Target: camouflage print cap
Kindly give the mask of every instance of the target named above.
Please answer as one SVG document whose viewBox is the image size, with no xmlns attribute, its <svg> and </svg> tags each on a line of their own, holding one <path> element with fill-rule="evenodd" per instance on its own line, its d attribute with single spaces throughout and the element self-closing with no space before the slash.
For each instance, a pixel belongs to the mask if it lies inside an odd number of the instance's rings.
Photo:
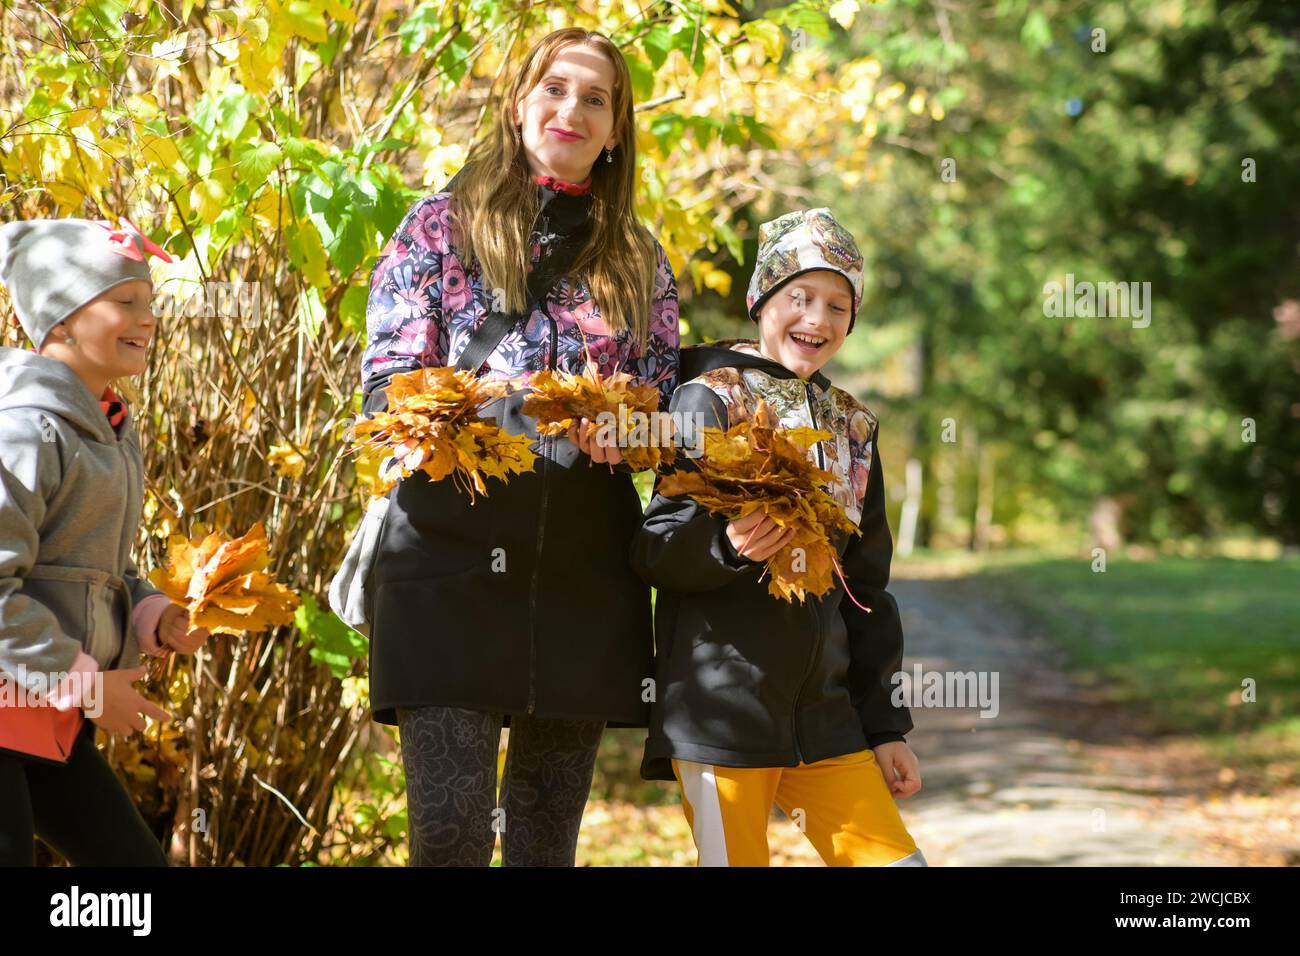
<svg viewBox="0 0 1300 956">
<path fill-rule="evenodd" d="M 863 258 L 852 236 L 834 217 L 828 207 L 793 211 L 761 225 L 759 232 L 759 246 L 755 269 L 750 281 L 746 300 L 750 319 L 756 321 L 763 303 L 781 286 L 794 277 L 815 270 L 830 270 L 843 275 L 851 284 L 853 301 L 849 329 L 851 333 L 863 291 Z"/>
</svg>

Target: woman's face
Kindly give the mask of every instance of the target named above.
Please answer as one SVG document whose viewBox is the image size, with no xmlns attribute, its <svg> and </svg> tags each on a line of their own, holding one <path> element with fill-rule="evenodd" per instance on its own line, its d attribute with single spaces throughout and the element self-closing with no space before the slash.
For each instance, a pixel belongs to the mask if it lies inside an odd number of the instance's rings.
<svg viewBox="0 0 1300 956">
<path fill-rule="evenodd" d="M 525 150 L 531 171 L 536 175 L 549 175 L 571 182 L 580 182 L 586 179 L 604 149 L 615 147 L 613 96 L 615 81 L 614 67 L 598 48 L 574 42 L 556 52 L 537 85 L 515 105 L 515 123 L 520 126 Z"/>
<path fill-rule="evenodd" d="M 819 370 L 839 350 L 847 335 L 853 304 L 852 287 L 843 275 L 827 270 L 814 270 L 790 280 L 776 291 L 763 305 L 759 313 L 760 352 L 806 380 Z"/>
<path fill-rule="evenodd" d="M 47 337 L 42 353 L 52 344 L 59 347 L 57 357 L 88 380 L 111 382 L 115 379 L 142 374 L 146 368 L 149 345 L 157 328 L 157 321 L 151 307 L 152 283 L 143 279 L 135 279 L 114 286 L 77 310 Z M 63 341 L 70 334 L 75 341 L 71 346 Z"/>
</svg>

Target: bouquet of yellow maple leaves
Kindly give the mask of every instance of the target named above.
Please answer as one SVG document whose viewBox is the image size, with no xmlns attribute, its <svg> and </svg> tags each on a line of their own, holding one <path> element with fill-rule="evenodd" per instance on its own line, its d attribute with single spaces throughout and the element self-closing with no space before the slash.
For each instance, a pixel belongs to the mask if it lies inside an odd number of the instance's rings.
<svg viewBox="0 0 1300 956">
<path fill-rule="evenodd" d="M 536 456 L 527 437 L 510 434 L 478 414 L 483 404 L 510 393 L 514 388 L 508 381 L 480 379 L 472 372 L 447 367 L 433 367 L 393 375 L 386 389 L 387 410 L 355 424 L 352 434 L 363 456 L 386 458 L 372 493 L 382 497 L 400 480 L 422 471 L 435 481 L 451 476 L 473 499 L 475 491 L 487 495 L 486 476 L 508 481 L 509 475 L 532 471 Z"/>
<path fill-rule="evenodd" d="M 660 434 L 661 423 L 666 423 L 668 418 L 656 416 L 659 404 L 659 392 L 655 386 L 631 384 L 634 378 L 625 371 L 602 377 L 594 363 L 588 362 L 584 372 L 579 374 L 548 370 L 535 373 L 527 379 L 532 392 L 523 404 L 522 413 L 536 418 L 539 435 L 562 435 L 585 418 L 594 423 L 600 421 L 618 422 L 621 430 L 631 439 L 619 448 L 623 458 L 633 470 L 658 469 L 660 465 L 674 461 L 676 452 L 669 423 L 667 435 Z M 613 416 L 602 420 L 601 415 Z"/>
<path fill-rule="evenodd" d="M 819 597 L 833 587 L 833 569 L 843 574 L 829 536 L 838 530 L 861 534 L 826 489 L 834 477 L 811 462 L 806 451 L 816 442 L 834 437 L 828 432 L 810 428 L 782 429 L 768 406 L 760 399 L 751 418 L 743 420 L 726 430 L 704 428 L 704 453 L 698 460 L 698 471 L 680 470 L 661 479 L 658 491 L 667 496 L 686 494 L 710 511 L 733 521 L 761 510 L 783 529 L 795 529 L 790 542 L 767 560 L 764 574 L 771 573 L 767 591 L 775 598 L 803 603 L 807 592 Z"/>
<path fill-rule="evenodd" d="M 259 521 L 242 537 L 231 539 L 217 531 L 190 539 L 178 534 L 170 538 L 166 563 L 149 574 L 149 580 L 176 604 L 188 609 L 190 628 L 206 628 L 213 633 L 229 634 L 254 633 L 291 622 L 299 601 L 297 593 L 273 581 L 264 569 L 269 565 L 268 543 L 263 526 Z"/>
</svg>

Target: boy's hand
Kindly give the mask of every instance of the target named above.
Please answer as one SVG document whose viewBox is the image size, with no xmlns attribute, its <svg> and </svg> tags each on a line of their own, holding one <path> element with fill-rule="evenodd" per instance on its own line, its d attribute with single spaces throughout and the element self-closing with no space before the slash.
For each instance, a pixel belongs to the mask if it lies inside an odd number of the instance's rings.
<svg viewBox="0 0 1300 956">
<path fill-rule="evenodd" d="M 726 532 L 729 541 L 738 554 L 758 563 L 765 562 L 787 545 L 794 535 L 795 528 L 782 529 L 764 512 L 758 511 L 727 523 Z"/>
<path fill-rule="evenodd" d="M 164 610 L 158 624 L 158 636 L 161 644 L 179 653 L 192 654 L 199 649 L 210 634 L 207 628 L 190 629 L 188 611 L 173 603 Z"/>
<path fill-rule="evenodd" d="M 98 702 L 100 714 L 88 719 L 111 735 L 128 735 L 136 731 L 146 730 L 145 716 L 161 721 L 170 721 L 172 716 L 137 692 L 131 684 L 145 678 L 148 669 L 142 666 L 134 668 L 104 671 L 102 685 L 103 699 Z"/>
<path fill-rule="evenodd" d="M 593 463 L 601 464 L 616 465 L 623 461 L 623 457 L 617 445 L 615 436 L 608 434 L 608 444 L 601 444 L 602 433 L 606 431 L 598 424 L 583 418 L 580 423 L 570 426 L 566 435 L 584 454 L 588 455 Z"/>
<path fill-rule="evenodd" d="M 873 753 L 893 796 L 897 798 L 906 798 L 918 792 L 922 786 L 918 759 L 906 742 L 900 741 L 886 742 L 873 749 Z"/>
</svg>

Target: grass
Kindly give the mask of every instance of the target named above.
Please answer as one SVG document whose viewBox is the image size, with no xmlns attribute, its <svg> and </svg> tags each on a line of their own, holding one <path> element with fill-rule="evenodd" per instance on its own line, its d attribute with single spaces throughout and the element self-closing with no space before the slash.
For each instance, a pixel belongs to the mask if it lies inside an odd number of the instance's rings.
<svg viewBox="0 0 1300 956">
<path fill-rule="evenodd" d="M 1195 735 L 1216 751 L 1258 763 L 1276 762 L 1280 756 L 1300 757 L 1300 562 L 1300 558 L 1255 559 L 1154 557 L 1148 560 L 1110 559 L 1104 572 L 1094 571 L 1087 557 L 1051 557 L 1012 553 L 981 561 L 977 574 L 994 594 L 1017 608 L 1067 651 L 1075 677 L 1104 688 L 1115 702 L 1138 708 L 1163 731 Z"/>
</svg>

